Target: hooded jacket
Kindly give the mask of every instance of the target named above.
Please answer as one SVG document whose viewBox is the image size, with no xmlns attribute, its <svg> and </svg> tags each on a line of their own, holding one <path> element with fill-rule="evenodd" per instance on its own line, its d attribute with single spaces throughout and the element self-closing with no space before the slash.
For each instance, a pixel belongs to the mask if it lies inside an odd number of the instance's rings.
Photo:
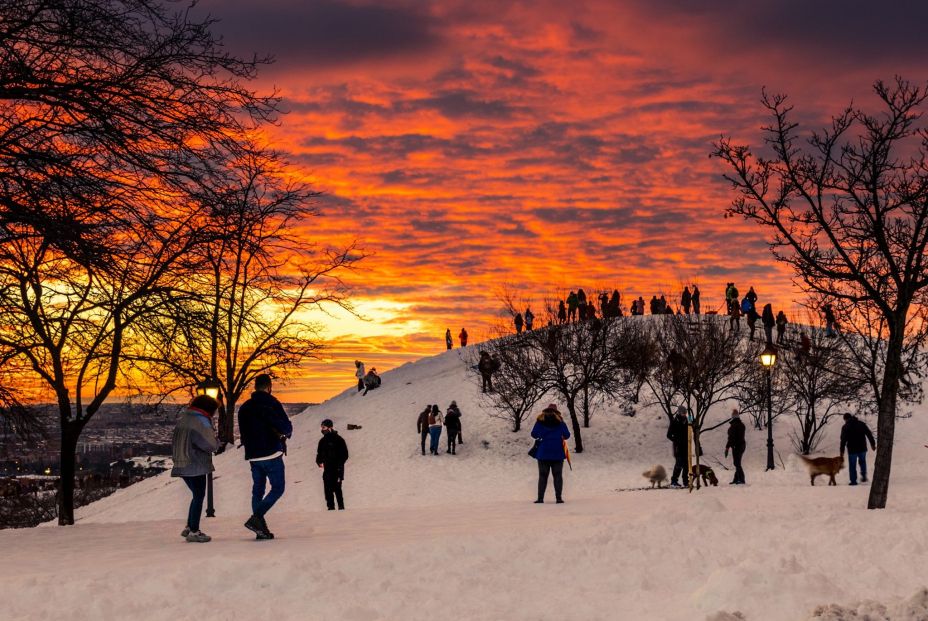
<svg viewBox="0 0 928 621">
<path fill-rule="evenodd" d="M 214 470 L 212 462 L 212 455 L 218 448 L 219 444 L 217 440 L 209 418 L 201 411 L 186 407 L 181 413 L 174 429 L 172 443 L 173 467 L 171 473 L 171 477 L 182 477 L 206 475 Z"/>
<path fill-rule="evenodd" d="M 571 438 L 569 429 L 559 413 L 547 410 L 538 417 L 531 432 L 531 437 L 540 440 L 535 458 L 540 461 L 563 461 L 566 457 L 563 446 L 563 440 Z"/>
</svg>

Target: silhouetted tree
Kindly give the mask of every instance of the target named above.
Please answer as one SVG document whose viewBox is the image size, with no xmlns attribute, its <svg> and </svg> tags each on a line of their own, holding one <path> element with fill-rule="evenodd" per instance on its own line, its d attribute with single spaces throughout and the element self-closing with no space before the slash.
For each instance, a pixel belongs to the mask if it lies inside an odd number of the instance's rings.
<svg viewBox="0 0 928 621">
<path fill-rule="evenodd" d="M 832 125 L 801 140 L 786 97 L 764 93 L 763 104 L 774 120 L 765 129 L 764 144 L 771 155 L 756 157 L 747 146 L 739 145 L 724 137 L 715 145 L 714 155 L 726 163 L 731 171 L 725 175 L 737 195 L 728 211 L 769 228 L 774 256 L 792 268 L 805 290 L 833 304 L 845 331 L 858 319 L 841 313 L 850 307 L 866 309 L 866 314 L 881 318 L 881 322 L 855 326 L 856 330 L 879 328 L 882 333 L 863 332 L 866 337 L 886 340 L 878 375 L 878 444 L 868 508 L 885 508 L 888 496 L 897 406 L 901 381 L 907 376 L 904 353 L 912 332 L 922 329 L 909 321 L 914 310 L 925 306 L 928 287 L 925 252 L 928 241 L 928 135 L 920 124 L 928 91 L 898 78 L 892 83 L 876 82 L 874 88 L 884 112 L 873 115 L 851 105 L 832 119 Z"/>
</svg>

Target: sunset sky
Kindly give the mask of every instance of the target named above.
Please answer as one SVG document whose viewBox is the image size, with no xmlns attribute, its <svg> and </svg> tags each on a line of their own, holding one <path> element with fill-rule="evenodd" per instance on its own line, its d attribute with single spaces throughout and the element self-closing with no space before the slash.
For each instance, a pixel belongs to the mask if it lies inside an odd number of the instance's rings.
<svg viewBox="0 0 928 621">
<path fill-rule="evenodd" d="M 744 292 L 753 283 L 761 299 L 792 310 L 799 299 L 788 274 L 773 264 L 761 229 L 722 216 L 730 198 L 719 161 L 707 158 L 713 141 L 723 133 L 757 145 L 764 117 L 759 102 L 762 87 L 790 94 L 805 128 L 817 127 L 851 101 L 872 106 L 871 84 L 898 74 L 915 81 L 924 81 L 928 4 L 912 1 L 883 4 L 859 1 L 658 1 L 492 2 L 477 0 L 394 2 L 208 0 L 195 10 L 213 14 L 229 48 L 240 54 L 273 54 L 277 63 L 261 72 L 261 88 L 277 87 L 288 111 L 269 139 L 323 195 L 317 205 L 322 215 L 304 226 L 307 239 L 336 243 L 356 240 L 372 255 L 348 278 L 357 308 L 368 320 L 326 318 L 331 345 L 327 362 L 310 364 L 282 393 L 287 400 L 321 400 L 353 384 L 353 359 L 359 358 L 383 371 L 410 360 L 442 351 L 445 327 L 456 335 L 464 325 L 477 341 L 486 335 L 502 309 L 495 293 L 507 283 L 538 303 L 548 294 L 574 288 L 619 288 L 624 300 L 664 292 L 677 297 L 683 283 L 699 282 L 706 309 L 721 306 L 724 283 L 733 279 Z"/>
</svg>

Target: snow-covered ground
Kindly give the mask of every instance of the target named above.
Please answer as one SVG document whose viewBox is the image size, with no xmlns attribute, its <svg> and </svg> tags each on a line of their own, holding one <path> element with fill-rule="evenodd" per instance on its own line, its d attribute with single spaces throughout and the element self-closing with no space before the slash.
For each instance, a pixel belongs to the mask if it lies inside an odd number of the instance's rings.
<svg viewBox="0 0 928 621">
<path fill-rule="evenodd" d="M 708 464 L 715 466 L 723 485 L 697 491 L 615 491 L 646 484 L 640 473 L 654 463 L 672 466 L 664 418 L 654 409 L 644 408 L 632 419 L 608 410 L 597 414 L 585 436 L 587 451 L 574 457 L 574 469 L 566 473 L 565 505 L 533 505 L 536 463 L 527 456 L 529 427 L 517 435 L 482 409 L 479 392 L 458 349 L 406 365 L 383 375 L 384 387 L 361 397 L 354 388 L 294 418 L 295 432 L 289 447 L 287 493 L 267 517 L 278 539 L 258 543 L 241 525 L 249 514 L 250 472 L 240 449 L 216 458 L 217 518 L 204 520 L 203 529 L 215 538 L 209 545 L 188 544 L 179 537 L 189 497 L 184 485 L 166 475 L 149 479 L 78 511 L 78 526 L 0 532 L 1 619 L 295 619 L 394 620 L 441 619 L 644 619 L 667 620 L 928 619 L 928 507 L 924 478 L 928 473 L 928 407 L 899 422 L 889 509 L 866 511 L 867 486 L 849 487 L 843 470 L 837 487 L 809 486 L 806 472 L 792 455 L 787 433 L 796 421 L 782 419 L 775 424 L 777 448 L 787 467 L 765 474 L 765 433 L 748 429 L 747 487 L 728 487 L 731 474 L 718 467 L 725 441 L 724 426 L 704 437 Z M 345 512 L 325 511 L 320 473 L 313 462 L 320 420 L 331 417 L 349 444 Z M 414 422 L 427 402 L 445 408 L 454 398 L 463 411 L 464 441 L 457 455 L 421 456 Z M 825 453 L 837 454 L 837 419 L 825 444 Z M 723 420 L 728 409 L 719 407 L 713 418 Z M 362 430 L 346 431 L 347 423 L 362 424 Z"/>
</svg>

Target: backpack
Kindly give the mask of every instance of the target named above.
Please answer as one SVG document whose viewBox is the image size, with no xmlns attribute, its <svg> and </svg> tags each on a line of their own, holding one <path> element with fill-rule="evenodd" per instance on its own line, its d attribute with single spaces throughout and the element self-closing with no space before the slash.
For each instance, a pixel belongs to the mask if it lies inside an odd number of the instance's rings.
<svg viewBox="0 0 928 621">
<path fill-rule="evenodd" d="M 741 303 L 741 309 L 743 313 L 747 313 L 751 310 L 752 306 L 751 302 L 748 298 L 744 298 Z"/>
</svg>

